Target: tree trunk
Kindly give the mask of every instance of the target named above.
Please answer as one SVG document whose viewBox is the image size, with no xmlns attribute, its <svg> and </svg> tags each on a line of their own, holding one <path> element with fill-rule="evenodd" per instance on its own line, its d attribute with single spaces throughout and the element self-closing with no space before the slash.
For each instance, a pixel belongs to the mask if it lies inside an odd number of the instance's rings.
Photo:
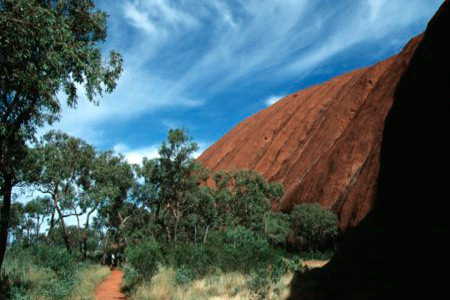
<svg viewBox="0 0 450 300">
<path fill-rule="evenodd" d="M 7 245 L 8 237 L 9 222 L 10 214 L 11 203 L 13 183 L 11 177 L 5 177 L 1 191 L 3 196 L 3 205 L 1 206 L 0 219 L 0 271 L 1 269 L 5 254 Z"/>
<path fill-rule="evenodd" d="M 55 212 L 55 208 L 53 208 L 50 221 L 49 229 L 47 233 L 47 237 L 50 237 L 54 227 L 54 222 Z"/>
<path fill-rule="evenodd" d="M 85 260 L 87 259 L 87 243 L 89 231 L 89 223 L 91 214 L 96 210 L 94 209 L 90 211 L 89 211 L 86 218 L 85 226 L 83 231 L 82 244 L 83 251 L 82 255 L 84 261 Z"/>
<path fill-rule="evenodd" d="M 74 208 L 75 215 L 77 222 L 77 229 L 78 233 L 77 236 L 79 237 L 78 244 L 80 254 L 83 258 L 83 248 L 84 242 L 83 244 L 84 238 L 85 233 L 83 231 L 82 233 L 80 222 L 79 216 L 76 208 Z"/>
<path fill-rule="evenodd" d="M 58 214 L 62 230 L 62 235 L 66 248 L 69 253 L 71 253 L 71 250 L 69 238 L 66 229 L 63 215 L 58 205 L 58 201 L 56 197 L 55 196 L 54 201 L 55 208 Z"/>
</svg>

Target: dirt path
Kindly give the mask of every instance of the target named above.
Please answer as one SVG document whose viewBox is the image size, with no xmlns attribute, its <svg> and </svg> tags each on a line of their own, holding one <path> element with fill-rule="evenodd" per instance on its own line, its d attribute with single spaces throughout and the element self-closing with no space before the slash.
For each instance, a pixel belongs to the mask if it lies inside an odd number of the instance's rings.
<svg viewBox="0 0 450 300">
<path fill-rule="evenodd" d="M 96 300 L 124 300 L 126 299 L 125 295 L 120 292 L 121 284 L 122 284 L 123 272 L 119 270 L 113 270 L 109 276 L 97 287 L 95 292 Z"/>
</svg>

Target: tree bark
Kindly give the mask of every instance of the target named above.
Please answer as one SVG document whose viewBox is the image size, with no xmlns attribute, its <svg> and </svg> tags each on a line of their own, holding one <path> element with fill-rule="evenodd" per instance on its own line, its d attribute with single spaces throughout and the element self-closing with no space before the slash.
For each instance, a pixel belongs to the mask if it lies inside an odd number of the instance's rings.
<svg viewBox="0 0 450 300">
<path fill-rule="evenodd" d="M 69 238 L 66 229 L 64 219 L 64 217 L 60 208 L 59 209 L 58 201 L 56 197 L 54 197 L 54 202 L 55 208 L 58 214 L 60 223 L 61 224 L 62 234 L 63 239 L 67 250 L 70 254 L 71 252 L 71 250 Z"/>
<path fill-rule="evenodd" d="M 3 184 L 1 191 L 3 196 L 3 205 L 1 206 L 0 219 L 0 271 L 2 266 L 6 250 L 8 239 L 8 234 L 10 214 L 11 202 L 12 195 L 13 181 L 11 177 L 5 176 Z"/>
<path fill-rule="evenodd" d="M 85 260 L 87 259 L 87 243 L 89 231 L 89 225 L 91 214 L 96 210 L 97 206 L 95 208 L 88 212 L 86 219 L 85 226 L 83 231 L 82 244 L 83 251 L 82 255 L 84 261 Z"/>
</svg>

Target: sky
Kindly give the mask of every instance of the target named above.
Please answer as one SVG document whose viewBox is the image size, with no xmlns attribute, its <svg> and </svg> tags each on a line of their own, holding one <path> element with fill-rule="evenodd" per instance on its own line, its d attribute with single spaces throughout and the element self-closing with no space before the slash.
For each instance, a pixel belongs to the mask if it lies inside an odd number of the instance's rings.
<svg viewBox="0 0 450 300">
<path fill-rule="evenodd" d="M 108 14 L 108 39 L 100 46 L 105 57 L 112 49 L 120 52 L 124 59 L 124 71 L 114 92 L 99 99 L 100 106 L 90 105 L 82 94 L 77 109 L 70 109 L 64 105 L 61 121 L 52 127 L 84 139 L 101 150 L 113 149 L 124 154 L 131 163 L 139 163 L 144 156 L 154 157 L 169 128 L 184 128 L 201 147 L 196 156 L 247 117 L 276 102 L 284 96 L 352 70 L 373 64 L 399 52 L 409 39 L 423 31 L 443 0 L 323 0 L 319 1 L 299 0 L 96 0 L 97 7 Z"/>
</svg>

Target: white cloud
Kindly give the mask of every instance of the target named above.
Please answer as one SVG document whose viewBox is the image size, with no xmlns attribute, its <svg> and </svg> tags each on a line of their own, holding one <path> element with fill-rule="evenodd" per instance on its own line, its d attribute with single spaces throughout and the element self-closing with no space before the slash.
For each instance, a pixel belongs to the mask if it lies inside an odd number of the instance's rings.
<svg viewBox="0 0 450 300">
<path fill-rule="evenodd" d="M 146 147 L 134 149 L 130 149 L 127 145 L 123 144 L 118 144 L 113 147 L 114 152 L 120 153 L 124 155 L 126 160 L 131 164 L 141 164 L 144 157 L 151 159 L 157 158 L 159 155 L 158 151 L 159 149 L 159 145 L 151 145 Z"/>
<path fill-rule="evenodd" d="M 124 11 L 125 17 L 129 20 L 131 24 L 137 28 L 141 29 L 148 33 L 152 34 L 156 34 L 157 30 L 155 26 L 151 22 L 147 15 L 143 13 L 144 12 L 138 10 L 136 6 L 128 2 L 124 2 Z"/>
<path fill-rule="evenodd" d="M 269 97 L 264 100 L 264 104 L 267 106 L 270 106 L 282 99 L 285 96 L 271 96 Z"/>
</svg>

